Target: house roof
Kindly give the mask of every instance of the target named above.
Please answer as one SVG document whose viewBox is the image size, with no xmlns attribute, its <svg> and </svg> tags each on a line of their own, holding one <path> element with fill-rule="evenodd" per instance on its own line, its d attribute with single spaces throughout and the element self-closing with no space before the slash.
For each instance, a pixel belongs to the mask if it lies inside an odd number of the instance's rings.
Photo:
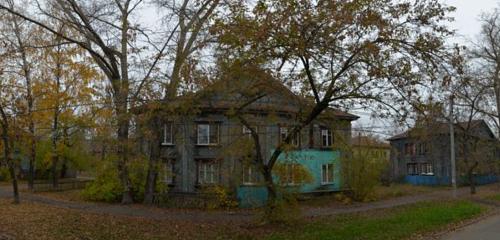
<svg viewBox="0 0 500 240">
<path fill-rule="evenodd" d="M 456 131 L 465 131 L 467 128 L 477 130 L 482 127 L 486 128 L 489 134 L 493 139 L 495 136 L 486 122 L 483 119 L 471 120 L 469 126 L 469 122 L 459 122 L 454 124 Z M 404 132 L 399 134 L 398 134 L 387 139 L 388 141 L 392 141 L 409 138 L 418 136 L 422 134 L 421 130 L 426 128 L 420 127 L 414 127 Z M 445 122 L 437 122 L 431 126 L 428 126 L 427 129 L 431 129 L 432 134 L 449 134 L 450 129 L 449 128 L 449 124 Z"/>
<path fill-rule="evenodd" d="M 168 102 L 168 109 L 186 109 L 182 106 L 195 106 L 205 111 L 216 110 L 226 110 L 235 109 L 244 105 L 244 112 L 260 112 L 264 111 L 284 113 L 298 113 L 307 108 L 314 106 L 314 101 L 305 97 L 297 95 L 281 82 L 273 77 L 269 74 L 258 69 L 251 70 L 246 70 L 232 76 L 227 76 L 208 84 L 198 91 L 193 93 L 186 94 L 173 101 Z M 321 117 L 327 118 L 334 117 L 339 119 L 353 121 L 360 117 L 344 111 L 329 107 L 323 113 Z M 134 110 L 137 113 L 144 112 L 145 109 L 166 109 L 163 101 L 158 102 L 150 102 Z M 256 96 L 260 97 L 255 100 Z M 248 101 L 249 105 L 245 105 Z"/>
<path fill-rule="evenodd" d="M 224 109 L 236 108 L 248 102 L 252 102 L 245 107 L 245 111 L 270 111 L 294 113 L 301 111 L 301 108 L 313 106 L 314 101 L 298 95 L 293 92 L 285 85 L 268 74 L 260 73 L 250 77 L 240 77 L 229 79 L 223 79 L 212 83 L 202 90 L 196 93 L 198 100 L 198 106 L 209 109 L 217 108 Z M 334 108 L 327 108 L 324 112 L 324 116 L 331 116 L 352 121 L 360 117 Z M 255 100 L 255 96 L 263 96 L 259 99 Z"/>
</svg>

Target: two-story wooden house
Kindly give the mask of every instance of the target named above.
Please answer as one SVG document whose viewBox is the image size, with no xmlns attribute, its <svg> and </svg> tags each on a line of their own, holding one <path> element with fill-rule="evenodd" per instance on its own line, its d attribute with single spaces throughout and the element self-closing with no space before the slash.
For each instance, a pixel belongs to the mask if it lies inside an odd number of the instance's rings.
<svg viewBox="0 0 500 240">
<path fill-rule="evenodd" d="M 253 81 L 221 81 L 210 85 L 190 97 L 188 110 L 183 114 L 165 114 L 163 127 L 161 144 L 162 150 L 163 168 L 167 173 L 164 180 L 170 184 L 172 193 L 197 193 L 206 186 L 220 185 L 232 190 L 242 205 L 246 206 L 261 203 L 266 196 L 265 188 L 262 184 L 262 176 L 253 163 L 251 158 L 254 151 L 249 129 L 244 126 L 238 116 L 245 118 L 258 133 L 263 159 L 268 159 L 278 144 L 285 139 L 291 127 L 295 126 L 310 108 L 310 101 L 298 96 L 274 79 Z M 301 192 L 324 191 L 333 191 L 341 189 L 339 151 L 334 149 L 336 141 L 349 142 L 351 135 L 351 121 L 356 120 L 357 116 L 331 108 L 329 108 L 314 121 L 306 127 L 292 141 L 293 147 L 281 156 L 279 162 L 290 166 L 290 176 L 286 178 L 289 184 L 294 184 L 293 167 L 299 164 L 307 169 L 314 180 L 299 187 Z"/>
<path fill-rule="evenodd" d="M 417 126 L 401 134 L 399 134 L 388 139 L 391 145 L 391 161 L 392 175 L 394 179 L 417 185 L 446 185 L 451 184 L 451 166 L 450 129 L 448 123 L 439 122 L 422 126 Z M 482 184 L 497 181 L 496 177 L 498 162 L 498 142 L 495 136 L 487 124 L 484 120 L 476 120 L 469 123 L 463 122 L 454 124 L 455 134 L 456 168 L 459 183 L 467 183 L 465 174 L 468 167 L 472 166 L 477 161 L 478 165 L 473 172 L 477 175 L 475 183 Z"/>
</svg>

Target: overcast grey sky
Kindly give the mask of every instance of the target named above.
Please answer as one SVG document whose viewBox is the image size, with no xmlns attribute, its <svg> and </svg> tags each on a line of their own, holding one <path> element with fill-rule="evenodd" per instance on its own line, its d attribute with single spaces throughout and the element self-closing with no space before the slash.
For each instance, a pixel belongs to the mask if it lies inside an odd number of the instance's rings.
<svg viewBox="0 0 500 240">
<path fill-rule="evenodd" d="M 457 42 L 463 44 L 467 44 L 474 40 L 479 33 L 481 25 L 479 18 L 481 13 L 491 11 L 495 8 L 500 6 L 500 0 L 443 0 L 443 3 L 453 6 L 457 8 L 453 15 L 455 21 L 451 24 L 452 29 L 457 30 L 458 37 L 451 42 Z M 370 118 L 371 113 L 360 111 L 353 111 L 353 113 L 359 115 L 361 118 L 354 123 L 354 129 L 363 129 L 363 131 L 369 131 L 382 137 L 395 133 L 393 131 L 399 132 L 403 129 L 395 130 L 392 122 L 388 122 L 384 120 Z"/>
<path fill-rule="evenodd" d="M 454 6 L 458 9 L 456 11 L 453 15 L 456 21 L 451 25 L 454 29 L 458 30 L 458 34 L 465 38 L 472 41 L 479 32 L 480 26 L 479 17 L 481 13 L 490 11 L 496 7 L 500 7 L 500 0 L 444 0 L 445 3 L 449 5 Z"/>
</svg>

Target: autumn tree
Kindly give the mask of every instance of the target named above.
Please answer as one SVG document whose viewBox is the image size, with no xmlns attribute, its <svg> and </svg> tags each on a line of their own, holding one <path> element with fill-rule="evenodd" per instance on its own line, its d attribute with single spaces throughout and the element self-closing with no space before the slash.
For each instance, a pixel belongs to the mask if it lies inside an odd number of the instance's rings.
<svg viewBox="0 0 500 240">
<path fill-rule="evenodd" d="M 254 7 L 245 6 L 235 9 L 231 18 L 220 20 L 217 30 L 220 35 L 220 63 L 227 66 L 236 61 L 240 65 L 257 64 L 307 99 L 310 104 L 303 109 L 304 114 L 300 116 L 284 141 L 278 145 L 269 159 L 257 158 L 255 163 L 263 165 L 262 170 L 270 197 L 268 203 L 271 210 L 278 197 L 272 175 L 273 168 L 279 157 L 300 131 L 307 126 L 329 107 L 374 106 L 381 112 L 404 116 L 409 106 L 419 101 L 426 86 L 430 86 L 443 77 L 436 75 L 438 69 L 453 59 L 444 41 L 452 34 L 445 24 L 451 19 L 447 16 L 454 8 L 442 5 L 438 0 L 410 1 L 386 1 L 382 0 L 360 1 L 264 1 L 257 1 Z M 252 129 L 254 142 L 259 143 L 259 135 Z M 261 157 L 259 144 L 255 144 L 256 155 Z M 244 116 L 240 116 L 244 125 L 251 128 L 244 120 Z"/>
<path fill-rule="evenodd" d="M 33 23 L 50 33 L 56 35 L 65 42 L 75 44 L 84 49 L 107 78 L 112 96 L 112 106 L 116 121 L 116 134 L 119 146 L 117 150 L 119 158 L 116 164 L 123 187 L 122 203 L 129 203 L 133 201 L 131 184 L 128 174 L 127 164 L 129 155 L 130 115 L 130 108 L 142 102 L 143 88 L 154 89 L 150 87 L 158 80 L 152 77 L 158 72 L 158 64 L 165 64 L 169 70 L 168 79 L 162 81 L 159 87 L 165 90 L 165 97 L 175 97 L 180 83 L 179 75 L 187 59 L 195 52 L 205 45 L 199 43 L 199 32 L 203 29 L 220 2 L 216 0 L 193 1 L 185 0 L 179 3 L 167 1 L 155 1 L 160 10 L 169 12 L 163 12 L 166 22 L 162 31 L 155 37 L 149 35 L 152 31 L 142 27 L 135 16 L 143 15 L 139 10 L 147 6 L 146 2 L 141 0 L 106 1 L 92 1 L 80 2 L 73 0 L 47 0 L 31 6 L 39 12 L 44 18 L 34 18 L 34 14 L 10 8 L 4 1 L 0 4 L 0 10 Z M 51 21 L 64 25 L 69 30 L 61 32 L 52 26 L 45 23 Z M 147 58 L 147 62 L 137 60 Z M 174 51 L 170 52 L 172 44 Z M 75 34 L 68 35 L 69 31 Z"/>
<path fill-rule="evenodd" d="M 16 96 L 17 83 L 15 78 L 10 77 L 10 74 L 6 74 L 4 69 L 0 67 L 0 122 L 3 153 L 2 165 L 6 166 L 8 170 L 13 189 L 13 203 L 18 204 L 20 203 L 17 174 L 18 163 L 14 157 L 16 137 L 15 133 L 19 131 L 16 125 L 16 121 L 18 118 L 18 108 L 19 100 Z M 0 64 L 4 64 L 6 59 L 11 57 L 12 52 L 6 51 L 5 52 L 8 41 L 1 39 Z"/>
<path fill-rule="evenodd" d="M 466 182 L 470 187 L 470 194 L 476 194 L 476 173 L 491 173 L 497 171 L 498 167 L 498 162 L 497 149 L 499 145 L 496 136 L 491 132 L 485 132 L 481 131 L 482 124 L 488 124 L 485 120 L 488 116 L 484 110 L 488 108 L 489 101 L 487 100 L 489 95 L 487 94 L 490 89 L 487 85 L 480 84 L 484 82 L 481 75 L 473 74 L 478 70 L 471 66 L 461 74 L 457 75 L 457 80 L 453 89 L 454 113 L 451 120 L 454 124 L 455 130 L 455 138 L 457 149 L 457 171 L 466 177 Z"/>
<path fill-rule="evenodd" d="M 33 190 L 33 183 L 35 175 L 34 169 L 36 160 L 37 136 L 35 115 L 34 111 L 36 94 L 33 92 L 34 78 L 36 74 L 36 69 L 34 69 L 34 57 L 36 50 L 32 48 L 34 37 L 40 33 L 32 24 L 19 17 L 10 15 L 12 16 L 5 16 L 3 25 L 2 34 L 7 42 L 8 40 L 8 46 L 14 54 L 10 61 L 6 63 L 6 67 L 9 72 L 16 72 L 19 80 L 23 87 L 20 89 L 26 100 L 26 107 L 24 108 L 26 112 L 22 117 L 28 130 L 26 136 L 29 154 L 28 175 L 28 188 Z M 12 10 L 16 10 L 20 9 L 20 5 L 11 0 L 6 1 L 6 7 Z"/>
<path fill-rule="evenodd" d="M 482 27 L 477 42 L 473 43 L 470 52 L 471 64 L 477 67 L 476 83 L 482 85 L 486 91 L 484 93 L 487 98 L 483 99 L 483 100 L 491 103 L 485 106 L 486 108 L 479 110 L 492 118 L 497 130 L 497 134 L 500 133 L 500 10 L 496 8 L 488 13 L 483 14 L 481 17 Z"/>
<path fill-rule="evenodd" d="M 93 101 L 101 101 L 98 97 L 97 90 L 93 89 L 101 78 L 97 71 L 90 65 L 88 64 L 89 60 L 82 49 L 75 45 L 64 44 L 63 40 L 58 35 L 40 34 L 39 38 L 36 43 L 39 49 L 39 53 L 35 59 L 39 62 L 38 66 L 39 78 L 35 86 L 35 91 L 40 97 L 36 105 L 37 109 L 41 110 L 37 114 L 39 124 L 45 131 L 47 138 L 51 139 L 50 164 L 52 180 L 52 184 L 54 188 L 58 188 L 58 177 L 64 177 L 68 162 L 67 157 L 61 156 L 70 146 L 70 140 L 71 136 L 87 128 L 92 122 L 92 113 L 89 108 Z M 59 31 L 64 31 L 64 25 L 60 25 Z"/>
</svg>

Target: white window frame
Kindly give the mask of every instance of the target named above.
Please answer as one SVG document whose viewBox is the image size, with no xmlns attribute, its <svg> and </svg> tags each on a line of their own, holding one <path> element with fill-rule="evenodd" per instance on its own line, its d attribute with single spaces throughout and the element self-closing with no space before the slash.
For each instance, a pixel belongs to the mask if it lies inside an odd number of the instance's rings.
<svg viewBox="0 0 500 240">
<path fill-rule="evenodd" d="M 197 145 L 206 146 L 214 145 L 218 145 L 220 140 L 219 132 L 220 130 L 220 126 L 217 126 L 217 142 L 213 142 L 213 139 L 211 139 L 212 133 L 212 125 L 218 125 L 218 123 L 198 123 L 197 126 Z M 201 142 L 200 139 L 201 134 L 200 133 L 200 127 L 202 126 L 207 126 L 207 131 L 208 129 L 207 136 L 207 142 L 205 143 Z"/>
<path fill-rule="evenodd" d="M 331 147 L 333 144 L 333 134 L 331 130 L 329 129 L 321 129 L 321 136 L 322 146 L 325 147 Z"/>
<path fill-rule="evenodd" d="M 168 122 L 164 124 L 163 125 L 163 137 L 162 142 L 161 144 L 165 146 L 174 145 L 173 142 L 173 136 L 174 138 L 173 129 L 173 124 L 172 122 Z M 170 142 L 167 141 L 167 127 L 170 126 Z"/>
<path fill-rule="evenodd" d="M 218 167 L 216 162 L 208 161 L 210 162 L 204 161 L 200 161 L 198 164 L 198 184 L 203 185 L 213 185 L 218 183 Z"/>
<path fill-rule="evenodd" d="M 245 135 L 250 139 L 252 139 L 252 136 L 251 129 L 248 128 L 244 125 L 243 124 L 242 133 Z M 254 127 L 254 129 L 257 133 L 258 132 L 258 128 L 256 127 Z"/>
<path fill-rule="evenodd" d="M 420 170 L 421 170 L 421 175 L 432 176 L 434 175 L 433 169 L 433 165 L 430 163 L 424 163 Z"/>
<path fill-rule="evenodd" d="M 334 174 L 335 167 L 333 163 L 328 163 L 326 164 L 322 164 L 321 167 L 321 184 L 324 185 L 329 185 L 334 183 L 335 173 Z M 325 171 L 326 168 L 326 173 Z"/>
<path fill-rule="evenodd" d="M 255 185 L 258 183 L 258 179 L 256 174 L 257 172 L 256 167 L 252 165 L 248 165 L 243 167 L 242 182 L 243 185 Z"/>
</svg>

